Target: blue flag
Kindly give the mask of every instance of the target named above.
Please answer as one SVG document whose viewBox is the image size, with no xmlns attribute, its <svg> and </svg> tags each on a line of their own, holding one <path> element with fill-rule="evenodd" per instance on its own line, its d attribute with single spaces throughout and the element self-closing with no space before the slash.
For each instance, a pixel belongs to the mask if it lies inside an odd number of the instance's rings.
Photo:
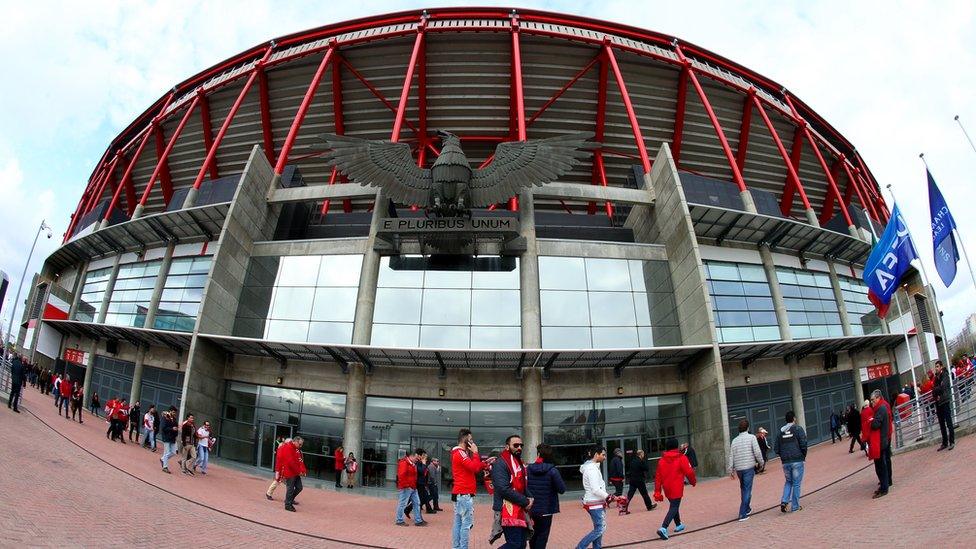
<svg viewBox="0 0 976 549">
<path fill-rule="evenodd" d="M 939 189 L 930 172 L 926 167 L 931 218 L 932 233 L 934 249 L 934 257 L 936 268 L 946 287 L 950 286 L 956 275 L 959 256 L 953 231 L 956 227 L 954 220 Z"/>
<path fill-rule="evenodd" d="M 886 227 L 879 241 L 874 245 L 867 261 L 863 276 L 865 282 L 869 289 L 868 296 L 877 309 L 880 317 L 886 316 L 890 301 L 894 293 L 898 288 L 904 274 L 910 266 L 910 262 L 918 257 L 906 224 L 896 203 Z"/>
</svg>

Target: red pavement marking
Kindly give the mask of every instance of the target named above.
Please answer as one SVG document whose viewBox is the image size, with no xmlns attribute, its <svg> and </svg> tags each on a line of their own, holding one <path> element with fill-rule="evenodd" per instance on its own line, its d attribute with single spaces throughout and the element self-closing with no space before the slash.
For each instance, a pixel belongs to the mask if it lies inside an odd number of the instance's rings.
<svg viewBox="0 0 976 549">
<path fill-rule="evenodd" d="M 53 399 L 28 388 L 23 401 L 32 414 L 5 414 L 0 431 L 0 492 L 24 495 L 0 501 L 0 547 L 15 543 L 32 545 L 159 544 L 160 538 L 180 546 L 182 524 L 205 524 L 206 545 L 239 546 L 268 542 L 341 546 L 353 543 L 390 547 L 439 547 L 449 544 L 452 515 L 449 498 L 442 498 L 446 512 L 425 517 L 431 524 L 426 528 L 393 526 L 394 501 L 306 487 L 296 514 L 282 510 L 283 486 L 273 503 L 263 497 L 270 479 L 211 464 L 207 477 L 161 473 L 158 457 L 132 443 L 123 445 L 104 439 L 105 423 L 87 414 L 85 425 L 56 416 Z M 894 457 L 895 486 L 888 498 L 870 500 L 877 481 L 863 454 L 847 454 L 847 444 L 823 444 L 811 449 L 807 462 L 801 513 L 782 515 L 777 509 L 783 481 L 777 462 L 755 480 L 753 508 L 774 510 L 757 513 L 746 523 L 721 524 L 734 519 L 738 505 L 738 483 L 727 478 L 711 480 L 686 489 L 681 515 L 690 529 L 667 543 L 713 546 L 717 543 L 756 546 L 835 546 L 880 540 L 897 547 L 921 539 L 957 546 L 968 540 L 961 525 L 976 525 L 976 508 L 963 504 L 976 487 L 974 475 L 959 475 L 976 456 L 976 442 L 967 437 L 950 453 L 925 449 Z M 635 547 L 657 542 L 654 532 L 662 521 L 666 505 L 647 513 L 638 500 L 627 517 L 610 510 L 605 545 Z M 576 502 L 567 500 L 555 520 L 549 547 L 572 547 L 590 528 L 589 519 Z M 479 495 L 471 547 L 485 547 L 491 516 L 488 497 Z M 947 513 L 951 505 L 952 524 L 946 525 L 935 516 Z"/>
</svg>

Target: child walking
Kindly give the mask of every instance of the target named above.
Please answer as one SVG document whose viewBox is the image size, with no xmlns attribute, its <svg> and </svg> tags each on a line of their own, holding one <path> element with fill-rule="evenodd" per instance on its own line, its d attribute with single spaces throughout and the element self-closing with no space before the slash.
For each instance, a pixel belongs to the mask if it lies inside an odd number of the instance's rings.
<svg viewBox="0 0 976 549">
<path fill-rule="evenodd" d="M 675 526 L 673 533 L 679 533 L 685 531 L 685 524 L 680 520 L 679 509 L 683 495 L 684 481 L 686 477 L 692 487 L 697 483 L 694 470 L 688 459 L 679 449 L 679 441 L 675 438 L 669 438 L 666 442 L 666 450 L 663 454 L 658 465 L 655 477 L 654 499 L 660 503 L 666 495 L 670 506 L 661 527 L 657 531 L 658 536 L 663 540 L 669 539 L 668 528 L 673 520 Z"/>
</svg>

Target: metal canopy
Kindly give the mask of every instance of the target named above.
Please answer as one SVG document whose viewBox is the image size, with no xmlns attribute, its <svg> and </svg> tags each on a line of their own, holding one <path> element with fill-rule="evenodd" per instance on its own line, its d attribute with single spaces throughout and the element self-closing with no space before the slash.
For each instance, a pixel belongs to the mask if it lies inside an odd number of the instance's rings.
<svg viewBox="0 0 976 549">
<path fill-rule="evenodd" d="M 166 244 L 170 242 L 188 242 L 210 240 L 219 237 L 230 206 L 229 202 L 221 203 L 150 215 L 110 226 L 75 239 L 65 244 L 51 255 L 46 262 L 57 272 L 85 260 L 113 253 L 122 253 Z"/>
<path fill-rule="evenodd" d="M 69 334 L 81 336 L 96 340 L 103 339 L 115 339 L 128 342 L 137 346 L 142 345 L 163 346 L 178 351 L 184 351 L 189 348 L 192 337 L 189 333 L 99 324 L 85 322 L 62 320 L 44 320 L 44 322 L 64 334 Z"/>
<path fill-rule="evenodd" d="M 904 336 L 900 334 L 884 334 L 880 335 L 850 336 L 837 338 L 809 339 L 790 341 L 756 342 L 742 343 L 730 343 L 720 344 L 720 354 L 723 361 L 743 361 L 747 363 L 764 358 L 784 358 L 791 357 L 799 359 L 812 354 L 820 354 L 830 352 L 850 351 L 855 352 L 868 348 L 891 347 L 903 341 Z"/>
<path fill-rule="evenodd" d="M 864 265 L 872 245 L 851 236 L 822 228 L 817 228 L 800 221 L 699 204 L 688 204 L 696 235 L 700 238 L 714 239 L 720 244 L 725 241 L 755 244 L 767 243 L 774 249 L 795 252 L 804 256 L 832 257 L 853 264 Z"/>
<path fill-rule="evenodd" d="M 379 367 L 413 367 L 439 369 L 442 373 L 449 369 L 501 369 L 519 371 L 533 366 L 541 367 L 545 373 L 551 369 L 585 369 L 604 368 L 613 369 L 618 375 L 624 367 L 678 366 L 690 361 L 709 349 L 711 345 L 620 350 L 610 349 L 578 350 L 540 350 L 536 349 L 514 350 L 422 349 L 386 348 L 357 345 L 328 345 L 292 342 L 270 342 L 257 339 L 199 334 L 231 353 L 285 360 L 318 361 L 337 363 L 345 370 L 350 362 L 360 362 L 369 370 Z"/>
</svg>

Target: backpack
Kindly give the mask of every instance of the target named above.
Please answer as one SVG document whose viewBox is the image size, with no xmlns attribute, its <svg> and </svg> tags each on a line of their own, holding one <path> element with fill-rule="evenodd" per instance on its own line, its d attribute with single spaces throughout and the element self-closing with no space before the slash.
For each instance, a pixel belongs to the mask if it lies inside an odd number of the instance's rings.
<svg viewBox="0 0 976 549">
<path fill-rule="evenodd" d="M 358 462 L 356 461 L 351 461 L 346 467 L 346 471 L 349 473 L 353 473 L 357 472 L 358 468 Z"/>
</svg>

